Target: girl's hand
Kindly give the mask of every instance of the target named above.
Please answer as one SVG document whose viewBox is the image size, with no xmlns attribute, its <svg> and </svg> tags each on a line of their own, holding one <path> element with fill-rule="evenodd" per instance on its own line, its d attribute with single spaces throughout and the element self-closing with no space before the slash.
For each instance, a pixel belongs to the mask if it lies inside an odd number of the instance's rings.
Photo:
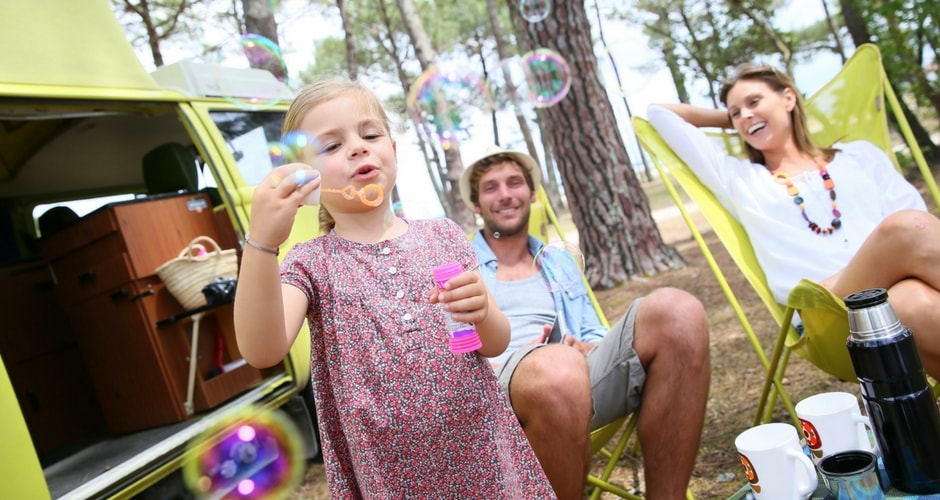
<svg viewBox="0 0 940 500">
<path fill-rule="evenodd" d="M 319 172 L 308 165 L 300 163 L 292 163 L 276 167 L 256 186 L 253 194 L 249 232 L 254 243 L 271 248 L 278 248 L 288 237 L 298 208 L 305 197 L 320 186 Z"/>
<path fill-rule="evenodd" d="M 443 303 L 445 311 L 451 314 L 455 322 L 476 323 L 482 322 L 486 318 L 488 311 L 488 294 L 484 282 L 477 271 L 473 270 L 464 272 L 446 282 L 444 290 L 439 289 L 435 286 L 428 296 L 431 303 Z"/>
</svg>

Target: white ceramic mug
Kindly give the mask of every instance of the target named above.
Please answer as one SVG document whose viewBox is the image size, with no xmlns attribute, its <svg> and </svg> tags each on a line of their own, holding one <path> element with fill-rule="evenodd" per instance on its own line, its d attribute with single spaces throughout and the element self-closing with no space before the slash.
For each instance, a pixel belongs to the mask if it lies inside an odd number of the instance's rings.
<svg viewBox="0 0 940 500">
<path fill-rule="evenodd" d="M 797 430 L 792 425 L 783 423 L 769 423 L 750 428 L 739 434 L 735 440 L 735 445 L 740 457 L 753 493 L 759 499 L 808 499 L 818 487 L 818 477 L 813 462 L 803 453 Z"/>
<path fill-rule="evenodd" d="M 821 460 L 827 456 L 843 451 L 856 450 L 870 451 L 877 454 L 876 446 L 870 436 L 871 425 L 868 417 L 862 415 L 856 395 L 845 392 L 828 392 L 814 395 L 800 401 L 795 408 L 802 425 L 802 434 L 811 453 L 813 462 L 818 465 Z"/>
</svg>

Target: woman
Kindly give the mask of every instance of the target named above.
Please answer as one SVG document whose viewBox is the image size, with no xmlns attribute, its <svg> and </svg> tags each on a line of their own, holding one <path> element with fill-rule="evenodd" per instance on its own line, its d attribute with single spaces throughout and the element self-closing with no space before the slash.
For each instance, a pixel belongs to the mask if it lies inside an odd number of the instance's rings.
<svg viewBox="0 0 940 500">
<path fill-rule="evenodd" d="M 652 105 L 647 112 L 650 123 L 746 229 L 776 300 L 785 304 L 790 290 L 804 277 L 820 282 L 839 297 L 868 288 L 885 288 L 901 322 L 914 331 L 925 369 L 936 378 L 940 372 L 940 220 L 926 212 L 925 203 L 915 188 L 905 181 L 882 150 L 867 141 L 837 143 L 828 148 L 815 145 L 809 135 L 802 99 L 791 78 L 771 66 L 740 65 L 733 76 L 723 83 L 719 98 L 728 110 L 705 109 L 683 104 Z M 746 144 L 748 160 L 730 157 L 697 127 L 734 128 Z"/>
</svg>

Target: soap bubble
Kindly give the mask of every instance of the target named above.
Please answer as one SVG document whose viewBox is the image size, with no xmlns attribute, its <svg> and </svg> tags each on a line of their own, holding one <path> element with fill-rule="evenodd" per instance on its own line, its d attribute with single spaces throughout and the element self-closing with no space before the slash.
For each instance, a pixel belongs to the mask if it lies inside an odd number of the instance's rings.
<svg viewBox="0 0 940 500">
<path fill-rule="evenodd" d="M 293 154 L 286 145 L 278 141 L 268 142 L 268 151 L 272 167 L 275 167 L 293 162 Z"/>
<path fill-rule="evenodd" d="M 519 110 L 548 107 L 558 102 L 567 95 L 571 82 L 570 70 L 566 61 L 555 52 L 548 49 L 539 49 L 520 56 L 514 56 L 503 60 L 490 72 L 485 84 L 492 107 L 497 110 L 513 108 Z"/>
<path fill-rule="evenodd" d="M 535 106 L 540 108 L 554 105 L 566 96 L 570 88 L 571 82 L 571 73 L 568 65 L 564 58 L 556 52 L 546 48 L 542 48 L 528 53 L 523 56 L 524 67 L 528 70 L 531 80 L 529 86 L 533 96 Z"/>
<path fill-rule="evenodd" d="M 266 37 L 255 34 L 245 34 L 226 43 L 218 51 L 214 79 L 215 90 L 219 96 L 241 108 L 252 110 L 264 109 L 273 106 L 283 99 L 289 99 L 291 95 L 288 86 L 287 68 L 278 45 Z M 232 70 L 237 69 L 243 70 L 250 68 L 267 69 L 275 78 L 265 79 L 253 79 Z"/>
<path fill-rule="evenodd" d="M 279 411 L 255 409 L 250 411 L 232 414 L 218 422 L 202 433 L 184 458 L 183 475 L 188 487 L 199 499 L 253 499 L 286 497 L 300 482 L 304 468 L 304 463 L 301 437 L 293 423 Z"/>
<path fill-rule="evenodd" d="M 533 267 L 543 278 L 543 284 L 551 291 L 560 291 L 569 289 L 580 283 L 583 284 L 583 274 L 585 262 L 583 254 L 577 245 L 563 241 L 556 241 L 543 246 L 533 258 Z"/>
<path fill-rule="evenodd" d="M 321 153 L 321 147 L 318 140 L 311 135 L 300 131 L 292 131 L 287 133 L 278 141 L 268 142 L 268 150 L 272 168 L 285 164 L 298 162 L 307 164 L 316 169 L 323 171 L 320 164 L 322 160 Z"/>
<path fill-rule="evenodd" d="M 497 110 L 516 109 L 528 109 L 531 104 L 531 95 L 528 84 L 528 71 L 524 67 L 522 58 L 518 56 L 512 56 L 501 61 L 490 71 L 485 84 L 492 107 Z"/>
<path fill-rule="evenodd" d="M 548 17 L 552 7 L 550 0 L 521 0 L 520 3 L 519 8 L 521 16 L 527 21 L 531 23 L 536 23 L 541 21 Z"/>
<path fill-rule="evenodd" d="M 482 82 L 474 74 L 452 71 L 442 72 L 436 67 L 432 67 L 421 74 L 411 86 L 405 102 L 416 124 L 423 127 L 428 138 L 437 139 L 445 150 L 453 146 L 458 140 L 458 134 L 469 136 L 467 125 L 471 120 L 467 115 L 467 109 L 479 109 L 484 102 Z"/>
</svg>

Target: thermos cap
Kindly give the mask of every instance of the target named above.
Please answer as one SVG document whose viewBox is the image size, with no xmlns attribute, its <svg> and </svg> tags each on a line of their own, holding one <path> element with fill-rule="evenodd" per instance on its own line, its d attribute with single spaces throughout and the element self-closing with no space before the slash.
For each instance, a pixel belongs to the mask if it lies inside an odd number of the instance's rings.
<svg viewBox="0 0 940 500">
<path fill-rule="evenodd" d="M 886 302 L 888 297 L 886 289 L 882 288 L 873 288 L 850 294 L 843 299 L 847 308 L 852 309 L 860 309 Z"/>
<path fill-rule="evenodd" d="M 843 299 L 848 310 L 849 331 L 852 339 L 863 340 L 874 340 L 890 338 L 903 332 L 904 328 L 900 323 L 892 307 L 888 301 L 887 291 L 881 287 L 857 292 L 849 295 Z"/>
</svg>

